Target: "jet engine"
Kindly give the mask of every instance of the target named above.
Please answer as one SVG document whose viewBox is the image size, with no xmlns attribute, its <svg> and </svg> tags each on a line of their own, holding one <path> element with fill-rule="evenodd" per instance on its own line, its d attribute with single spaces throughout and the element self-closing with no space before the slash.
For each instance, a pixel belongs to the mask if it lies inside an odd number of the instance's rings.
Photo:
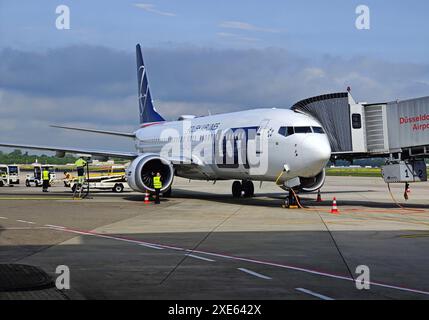
<svg viewBox="0 0 429 320">
<path fill-rule="evenodd" d="M 169 161 L 156 154 L 144 154 L 133 160 L 127 170 L 127 178 L 129 186 L 134 190 L 140 192 L 151 191 L 155 191 L 153 187 L 153 177 L 158 171 L 161 175 L 161 179 L 163 187 L 161 188 L 161 192 L 169 189 L 173 181 L 174 175 L 174 169 Z"/>
<path fill-rule="evenodd" d="M 314 177 L 306 178 L 300 177 L 300 182 L 299 190 L 303 191 L 304 192 L 312 192 L 317 190 L 321 188 L 323 185 L 325 181 L 326 173 L 325 175 L 325 170 L 324 168 L 321 172 Z"/>
</svg>

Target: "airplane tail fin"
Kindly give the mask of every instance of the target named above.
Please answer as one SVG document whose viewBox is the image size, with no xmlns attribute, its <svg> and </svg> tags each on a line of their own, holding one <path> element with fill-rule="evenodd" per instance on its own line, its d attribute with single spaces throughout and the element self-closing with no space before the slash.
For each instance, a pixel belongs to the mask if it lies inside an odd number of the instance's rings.
<svg viewBox="0 0 429 320">
<path fill-rule="evenodd" d="M 140 120 L 140 124 L 145 123 L 152 122 L 165 121 L 163 117 L 157 112 L 153 105 L 147 78 L 146 70 L 144 64 L 140 45 L 137 43 L 136 50 L 137 65 L 138 87 L 138 96 L 139 104 Z"/>
</svg>

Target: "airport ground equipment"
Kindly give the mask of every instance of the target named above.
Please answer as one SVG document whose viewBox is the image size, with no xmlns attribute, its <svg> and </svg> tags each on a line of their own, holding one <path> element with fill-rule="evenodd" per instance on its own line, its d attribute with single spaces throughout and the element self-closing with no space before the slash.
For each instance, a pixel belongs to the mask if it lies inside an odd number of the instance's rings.
<svg viewBox="0 0 429 320">
<path fill-rule="evenodd" d="M 0 165 L 0 187 L 7 186 L 12 186 L 16 185 L 20 183 L 19 176 L 20 171 L 19 166 L 15 165 Z"/>
<path fill-rule="evenodd" d="M 318 96 L 303 100 L 295 104 L 291 109 L 311 116 L 321 123 L 328 136 L 332 151 L 331 161 L 342 159 L 352 161 L 357 159 L 381 157 L 386 158 L 386 165 L 382 167 L 383 178 L 388 183 L 405 183 L 427 181 L 426 165 L 424 159 L 429 158 L 429 97 L 378 103 L 371 103 L 355 102 L 349 91 Z"/>
<path fill-rule="evenodd" d="M 390 163 L 383 166 L 381 171 L 383 178 L 386 183 L 411 182 L 418 182 L 427 181 L 427 172 L 426 163 L 422 160 L 408 160 L 402 161 L 402 160 L 395 163 Z"/>
<path fill-rule="evenodd" d="M 28 187 L 34 186 L 38 187 L 42 185 L 43 181 L 42 180 L 42 173 L 45 168 L 47 168 L 50 174 L 50 186 L 52 183 L 56 178 L 55 167 L 52 165 L 45 165 L 37 164 L 33 166 L 33 174 L 27 174 L 26 176 L 26 180 L 25 185 Z"/>
<path fill-rule="evenodd" d="M 108 167 L 103 167 L 91 173 L 87 172 L 87 176 L 83 184 L 83 188 L 95 189 L 102 190 L 110 190 L 119 193 L 123 192 L 125 188 L 128 188 L 128 185 L 126 181 L 125 166 L 110 166 Z M 78 182 L 76 178 L 70 182 L 70 186 L 73 192 L 75 193 L 78 187 Z"/>
<path fill-rule="evenodd" d="M 333 214 L 339 214 L 339 211 L 337 206 L 336 197 L 333 198 L 332 207 L 330 213 Z"/>
</svg>

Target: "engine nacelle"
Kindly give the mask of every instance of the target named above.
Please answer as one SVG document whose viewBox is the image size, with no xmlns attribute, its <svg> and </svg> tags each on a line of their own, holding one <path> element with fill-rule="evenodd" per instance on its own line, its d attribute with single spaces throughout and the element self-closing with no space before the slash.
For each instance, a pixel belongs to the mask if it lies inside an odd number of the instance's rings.
<svg viewBox="0 0 429 320">
<path fill-rule="evenodd" d="M 304 192 L 312 192 L 317 190 L 321 188 L 323 186 L 326 177 L 325 170 L 324 168 L 319 174 L 314 177 L 306 178 L 300 177 L 300 185 L 299 189 Z"/>
<path fill-rule="evenodd" d="M 173 181 L 174 175 L 174 170 L 170 162 L 156 154 L 144 154 L 133 160 L 127 170 L 127 178 L 129 186 L 135 191 L 144 192 L 147 190 L 152 192 L 156 191 L 153 187 L 153 175 L 160 171 L 162 184 L 161 192 L 169 189 Z"/>
</svg>

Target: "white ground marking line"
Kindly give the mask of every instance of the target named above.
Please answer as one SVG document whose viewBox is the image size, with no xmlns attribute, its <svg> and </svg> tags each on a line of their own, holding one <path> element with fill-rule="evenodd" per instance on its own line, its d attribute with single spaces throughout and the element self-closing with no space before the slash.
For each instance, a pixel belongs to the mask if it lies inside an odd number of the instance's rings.
<svg viewBox="0 0 429 320">
<path fill-rule="evenodd" d="M 348 276 L 337 275 L 330 273 L 318 271 L 306 268 L 266 261 L 223 254 L 206 251 L 188 249 L 180 247 L 155 243 L 150 243 L 138 240 L 110 235 L 101 234 L 91 231 L 83 231 L 66 228 L 65 227 L 49 226 L 54 229 L 65 232 L 102 238 L 136 244 L 147 244 L 177 251 L 182 251 L 192 253 L 199 253 L 205 255 L 220 257 L 227 259 L 232 259 L 232 260 L 248 262 L 258 264 L 282 268 L 284 269 L 298 271 L 310 274 L 336 279 L 355 282 L 356 281 Z M 429 296 L 429 291 L 414 289 L 400 286 L 390 285 L 378 282 L 370 282 L 370 285 L 380 287 L 421 294 Z"/>
<path fill-rule="evenodd" d="M 44 226 L 52 228 L 61 229 L 65 229 L 65 227 L 53 225 L 47 224 L 44 225 Z"/>
<path fill-rule="evenodd" d="M 18 222 L 30 224 L 35 224 L 37 223 L 29 221 L 23 220 L 15 220 Z"/>
<path fill-rule="evenodd" d="M 161 250 L 165 249 L 157 246 L 141 243 L 143 244 L 140 244 L 138 245 L 146 247 L 159 250 Z"/>
<path fill-rule="evenodd" d="M 272 278 L 258 273 L 244 268 L 239 268 L 237 269 L 241 271 L 257 277 L 268 280 L 271 280 Z"/>
<path fill-rule="evenodd" d="M 7 219 L 9 218 L 5 217 L 0 216 L 0 219 Z"/>
<path fill-rule="evenodd" d="M 207 258 L 191 254 L 187 254 L 188 257 L 192 257 L 193 258 L 202 260 L 210 262 L 214 262 L 216 261 L 208 258 Z"/>
<path fill-rule="evenodd" d="M 334 299 L 324 295 L 320 294 L 317 293 L 303 288 L 296 288 L 296 290 L 313 296 L 319 298 L 323 300 L 334 300 Z"/>
</svg>

